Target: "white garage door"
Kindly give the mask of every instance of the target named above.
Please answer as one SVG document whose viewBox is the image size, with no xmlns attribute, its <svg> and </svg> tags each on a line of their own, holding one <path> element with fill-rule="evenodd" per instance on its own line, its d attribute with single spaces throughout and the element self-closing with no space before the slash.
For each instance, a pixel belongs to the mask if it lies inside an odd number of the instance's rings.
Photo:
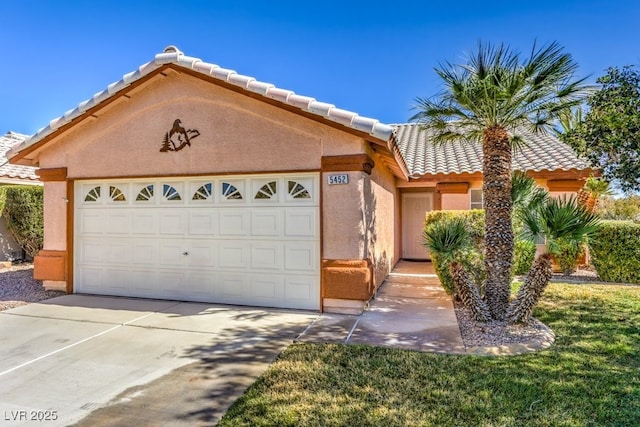
<svg viewBox="0 0 640 427">
<path fill-rule="evenodd" d="M 186 179 L 168 179 L 76 181 L 75 250 L 75 290 L 84 293 L 306 309 L 320 309 L 319 199 L 317 174 L 236 176 Z"/>
</svg>

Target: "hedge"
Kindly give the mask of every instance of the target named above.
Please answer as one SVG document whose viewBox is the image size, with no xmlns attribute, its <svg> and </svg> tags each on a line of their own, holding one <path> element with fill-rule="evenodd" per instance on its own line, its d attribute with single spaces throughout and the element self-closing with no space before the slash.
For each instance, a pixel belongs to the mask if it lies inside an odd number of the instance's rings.
<svg viewBox="0 0 640 427">
<path fill-rule="evenodd" d="M 33 257 L 42 249 L 43 243 L 43 188 L 39 186 L 17 185 L 0 186 L 0 214 L 5 218 L 8 229 L 16 241 L 22 248 L 28 256 Z"/>
<path fill-rule="evenodd" d="M 602 221 L 601 227 L 598 233 L 589 240 L 591 262 L 602 280 L 612 282 L 631 283 L 640 284 L 640 224 L 629 221 Z"/>
</svg>

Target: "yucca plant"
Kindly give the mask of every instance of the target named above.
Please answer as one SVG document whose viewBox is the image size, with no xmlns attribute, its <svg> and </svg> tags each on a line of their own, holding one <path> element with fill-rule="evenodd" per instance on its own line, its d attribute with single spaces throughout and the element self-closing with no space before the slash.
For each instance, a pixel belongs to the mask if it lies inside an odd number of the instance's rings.
<svg viewBox="0 0 640 427">
<path fill-rule="evenodd" d="M 588 208 L 579 204 L 575 196 L 568 197 L 564 196 L 560 198 L 549 198 L 539 211 L 540 225 L 540 230 L 547 238 L 547 248 L 548 252 L 555 254 L 559 252 L 561 244 L 566 242 L 583 243 L 585 239 L 592 235 L 599 229 L 600 221 L 598 215 L 588 210 Z"/>
<path fill-rule="evenodd" d="M 464 250 L 469 250 L 471 243 L 471 236 L 467 229 L 463 218 L 458 217 L 456 218 L 445 219 L 433 223 L 427 226 L 423 233 L 423 243 L 430 251 L 433 264 L 437 274 L 445 290 L 450 294 L 455 295 L 456 289 L 450 271 L 449 267 L 452 262 L 457 259 Z"/>
</svg>

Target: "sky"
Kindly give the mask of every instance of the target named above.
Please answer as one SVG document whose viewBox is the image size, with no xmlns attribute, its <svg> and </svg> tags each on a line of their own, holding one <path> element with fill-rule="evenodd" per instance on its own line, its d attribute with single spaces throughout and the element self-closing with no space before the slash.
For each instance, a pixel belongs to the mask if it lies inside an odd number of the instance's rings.
<svg viewBox="0 0 640 427">
<path fill-rule="evenodd" d="M 0 0 L 0 134 L 10 131 L 32 134 L 65 112 L 153 58 L 168 45 L 175 45 L 184 53 L 295 92 L 389 124 L 407 122 L 414 113 L 415 98 L 436 96 L 443 88 L 433 69 L 446 62 L 459 63 L 482 42 L 503 43 L 524 54 L 529 52 L 534 42 L 545 43 L 556 41 L 580 64 L 578 77 L 586 77 L 593 83 L 608 67 L 640 64 L 640 0 L 602 0 L 476 1 L 344 0 L 305 1 L 251 0 L 154 1 Z"/>
</svg>

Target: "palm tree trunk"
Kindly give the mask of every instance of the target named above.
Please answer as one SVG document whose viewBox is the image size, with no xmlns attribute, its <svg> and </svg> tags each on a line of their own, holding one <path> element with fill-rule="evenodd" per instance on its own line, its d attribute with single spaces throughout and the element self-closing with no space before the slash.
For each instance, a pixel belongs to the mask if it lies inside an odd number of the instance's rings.
<svg viewBox="0 0 640 427">
<path fill-rule="evenodd" d="M 512 261 L 514 249 L 514 242 L 511 217 L 512 213 L 511 183 L 512 145 L 506 130 L 499 126 L 494 126 L 485 130 L 483 137 L 483 191 L 485 215 L 485 265 L 486 273 L 485 294 L 489 308 L 494 319 L 502 320 L 505 316 L 509 303 Z"/>
</svg>

